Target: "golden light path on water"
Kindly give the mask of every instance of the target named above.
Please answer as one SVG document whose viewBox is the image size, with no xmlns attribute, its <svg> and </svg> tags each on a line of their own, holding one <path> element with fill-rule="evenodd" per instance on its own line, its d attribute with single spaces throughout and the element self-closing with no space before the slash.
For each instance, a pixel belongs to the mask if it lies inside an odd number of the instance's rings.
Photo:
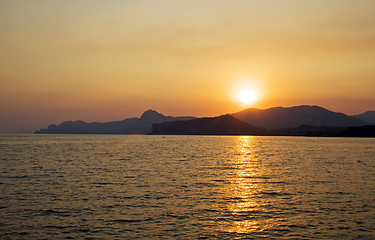
<svg viewBox="0 0 375 240">
<path fill-rule="evenodd" d="M 261 159 L 257 158 L 256 153 L 259 150 L 255 144 L 255 139 L 251 136 L 239 136 L 237 140 L 238 142 L 236 146 L 233 163 L 236 167 L 235 173 L 236 173 L 232 183 L 227 191 L 229 198 L 237 200 L 228 205 L 228 209 L 235 220 L 229 224 L 220 227 L 220 231 L 232 233 L 246 234 L 257 231 L 261 231 L 266 229 L 272 227 L 273 219 L 261 219 L 254 217 L 263 211 L 265 211 L 264 206 L 266 203 L 262 201 L 262 199 L 258 197 L 259 193 L 264 192 L 261 181 L 264 179 L 264 170 L 261 163 Z"/>
<path fill-rule="evenodd" d="M 0 137 L 1 165 L 3 170 L 1 198 L 7 200 L 1 204 L 0 222 L 3 239 L 60 239 L 64 238 L 81 239 L 85 238 L 102 239 L 257 239 L 374 239 L 375 228 L 374 215 L 375 157 L 374 139 L 313 138 L 279 137 L 201 136 L 95 135 L 4 135 Z"/>
</svg>

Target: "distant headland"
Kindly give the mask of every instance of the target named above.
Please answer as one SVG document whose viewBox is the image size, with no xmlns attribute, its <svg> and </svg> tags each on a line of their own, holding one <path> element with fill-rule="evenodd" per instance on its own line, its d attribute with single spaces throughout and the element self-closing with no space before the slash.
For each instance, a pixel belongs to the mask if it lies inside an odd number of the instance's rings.
<svg viewBox="0 0 375 240">
<path fill-rule="evenodd" d="M 152 125 L 156 123 L 168 122 L 172 121 L 185 120 L 189 120 L 195 117 L 176 117 L 166 116 L 153 110 L 147 110 L 142 114 L 140 118 L 135 117 L 126 119 L 119 121 L 100 123 L 96 122 L 88 123 L 81 121 L 66 121 L 58 125 L 53 124 L 49 125 L 47 129 L 40 129 L 34 133 L 41 134 L 146 134 L 152 132 Z"/>
<path fill-rule="evenodd" d="M 45 129 L 41 129 L 35 132 L 37 134 L 139 134 L 194 135 L 254 135 L 277 136 L 320 136 L 343 137 L 375 137 L 375 111 L 368 111 L 362 114 L 351 116 L 340 113 L 334 112 L 318 106 L 303 105 L 292 107 L 278 107 L 266 109 L 262 109 L 250 108 L 236 113 L 223 115 L 215 117 L 210 117 L 198 118 L 190 116 L 174 117 L 170 116 L 166 116 L 154 110 L 148 110 L 144 112 L 140 118 L 135 117 L 119 121 L 100 123 L 96 122 L 88 123 L 81 121 L 67 121 L 58 125 L 52 124 Z"/>
</svg>

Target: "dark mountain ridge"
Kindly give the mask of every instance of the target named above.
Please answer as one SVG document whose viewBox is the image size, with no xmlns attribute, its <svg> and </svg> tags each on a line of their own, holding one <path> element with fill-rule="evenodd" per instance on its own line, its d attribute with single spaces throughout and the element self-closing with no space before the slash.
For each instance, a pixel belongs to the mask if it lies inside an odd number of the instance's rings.
<svg viewBox="0 0 375 240">
<path fill-rule="evenodd" d="M 375 125 L 375 111 L 368 111 L 361 114 L 351 116 L 354 117 L 363 121 L 364 121 L 369 124 L 374 125 Z"/>
<path fill-rule="evenodd" d="M 373 128 L 363 120 L 340 113 L 333 112 L 318 106 L 312 106 L 304 105 L 293 107 L 278 107 L 266 109 L 246 109 L 237 113 L 208 118 L 180 117 L 176 117 L 166 116 L 153 110 L 145 111 L 140 118 L 131 118 L 120 121 L 101 123 L 96 122 L 88 123 L 81 121 L 67 121 L 58 125 L 52 124 L 45 129 L 40 129 L 34 133 L 59 134 L 146 134 L 151 133 L 153 134 L 172 134 L 237 135 L 259 135 L 312 136 L 372 136 Z M 356 115 L 370 120 L 374 111 L 370 111 L 359 115 Z M 347 127 L 359 127 L 349 129 Z"/>
<path fill-rule="evenodd" d="M 375 137 L 375 125 L 368 125 L 366 126 L 356 126 L 347 128 L 343 131 L 338 134 L 337 136 L 342 137 Z"/>
<path fill-rule="evenodd" d="M 166 116 L 153 110 L 146 110 L 140 118 L 131 118 L 120 121 L 115 121 L 111 122 L 101 123 L 96 122 L 88 123 L 81 121 L 66 121 L 58 125 L 53 124 L 49 125 L 47 129 L 40 129 L 34 133 L 41 134 L 145 134 L 151 132 L 153 123 L 158 123 L 171 121 L 184 120 L 189 120 L 195 117 L 176 117 Z"/>
<path fill-rule="evenodd" d="M 343 136 L 350 137 L 375 137 L 374 126 L 367 126 L 365 121 L 340 113 L 336 113 L 317 106 L 308 106 L 307 105 L 288 108 L 279 107 L 262 110 L 256 109 L 246 109 L 238 113 L 210 118 L 199 118 L 191 120 L 167 122 L 159 124 L 153 124 L 153 130 L 151 134 L 192 135 L 259 135 L 282 136 L 316 136 L 339 137 Z"/>
<path fill-rule="evenodd" d="M 181 121 L 164 122 L 159 124 L 153 124 L 153 130 L 150 134 L 159 135 L 242 135 L 265 136 L 295 136 L 318 137 L 375 137 L 375 125 L 371 125 L 350 127 L 335 127 L 302 125 L 295 128 L 285 128 L 268 130 L 263 128 L 259 128 L 248 124 L 229 115 L 223 115 L 223 116 L 208 118 L 199 118 L 191 120 Z"/>
<path fill-rule="evenodd" d="M 249 108 L 231 115 L 247 123 L 255 126 L 269 129 L 290 128 L 295 128 L 301 125 L 308 125 L 320 127 L 321 126 L 336 127 L 362 126 L 367 124 L 365 121 L 340 113 L 333 112 L 321 107 L 317 106 L 301 105 L 303 106 L 287 107 L 288 108 L 278 107 L 266 109 L 261 109 Z"/>
<path fill-rule="evenodd" d="M 153 130 L 151 134 L 155 134 L 186 135 L 268 135 L 268 131 L 265 129 L 252 126 L 230 115 L 221 115 L 223 116 L 215 117 L 197 118 L 192 120 L 182 121 L 165 122 L 158 124 L 153 124 Z"/>
</svg>

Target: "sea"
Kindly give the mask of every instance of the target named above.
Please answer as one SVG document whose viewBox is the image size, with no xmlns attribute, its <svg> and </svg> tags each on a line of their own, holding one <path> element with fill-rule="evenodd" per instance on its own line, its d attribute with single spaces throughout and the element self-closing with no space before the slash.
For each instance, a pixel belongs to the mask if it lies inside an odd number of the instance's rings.
<svg viewBox="0 0 375 240">
<path fill-rule="evenodd" d="M 375 239 L 375 138 L 330 138 L 250 136 L 168 136 L 136 135 L 0 135 L 0 239 L 263 239 Z"/>
</svg>

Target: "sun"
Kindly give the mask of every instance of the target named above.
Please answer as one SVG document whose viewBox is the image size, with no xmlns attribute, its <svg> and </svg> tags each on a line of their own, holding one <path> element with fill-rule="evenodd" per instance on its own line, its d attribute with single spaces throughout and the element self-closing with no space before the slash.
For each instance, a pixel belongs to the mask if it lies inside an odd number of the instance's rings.
<svg viewBox="0 0 375 240">
<path fill-rule="evenodd" d="M 241 89 L 237 94 L 237 100 L 241 105 L 248 106 L 253 104 L 258 100 L 258 96 L 257 95 L 253 90 L 249 89 Z"/>
<path fill-rule="evenodd" d="M 248 80 L 250 79 L 243 79 L 238 81 L 234 84 L 234 85 L 232 89 L 231 95 L 234 102 L 235 102 L 243 107 L 248 107 L 254 105 L 261 99 L 262 95 L 261 87 L 260 86 L 259 82 L 254 80 L 255 79 Z"/>
</svg>

